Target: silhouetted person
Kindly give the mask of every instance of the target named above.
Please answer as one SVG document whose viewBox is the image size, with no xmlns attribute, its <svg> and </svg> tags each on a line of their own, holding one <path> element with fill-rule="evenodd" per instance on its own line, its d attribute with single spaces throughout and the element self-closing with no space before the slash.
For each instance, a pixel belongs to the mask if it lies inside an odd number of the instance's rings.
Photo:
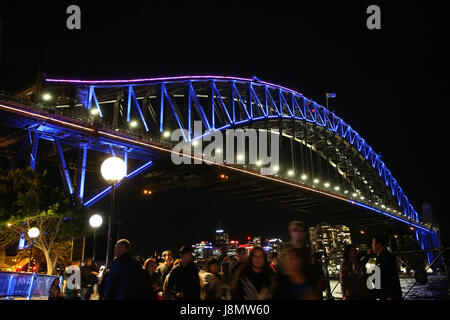
<svg viewBox="0 0 450 320">
<path fill-rule="evenodd" d="M 81 300 L 90 300 L 91 295 L 94 293 L 94 289 L 98 282 L 98 278 L 99 270 L 98 266 L 94 264 L 92 258 L 86 258 L 85 263 L 81 268 Z"/>
<path fill-rule="evenodd" d="M 180 250 L 181 262 L 170 271 L 166 290 L 169 290 L 174 297 L 178 300 L 200 300 L 200 281 L 198 273 L 198 269 L 193 263 L 193 249 L 189 246 L 183 246 Z"/>
<path fill-rule="evenodd" d="M 139 262 L 131 256 L 130 249 L 131 251 L 131 245 L 129 241 L 125 239 L 120 239 L 116 244 L 114 250 L 115 258 L 111 265 L 111 267 L 106 280 L 104 295 L 104 300 L 127 300 L 144 299 L 145 293 L 141 290 L 144 284 L 143 277 L 143 271 Z"/>
<path fill-rule="evenodd" d="M 369 299 L 369 290 L 366 283 L 368 277 L 366 268 L 364 263 L 358 259 L 358 254 L 355 245 L 351 244 L 347 244 L 344 249 L 343 260 L 340 266 L 340 281 L 343 300 L 348 300 Z"/>
<path fill-rule="evenodd" d="M 376 253 L 376 265 L 380 268 L 381 284 L 381 289 L 376 289 L 376 295 L 379 299 L 384 300 L 399 300 L 402 298 L 402 294 L 396 261 L 394 256 L 387 250 L 385 240 L 381 235 L 377 235 L 372 238 L 372 250 L 375 255 Z"/>
<path fill-rule="evenodd" d="M 156 263 L 155 259 L 151 258 L 149 258 L 144 262 L 145 278 L 146 283 L 145 284 L 145 290 L 146 296 L 143 298 L 150 300 L 157 300 L 158 296 L 158 292 L 160 291 L 160 284 L 159 286 L 160 278 L 159 276 L 156 272 Z"/>
</svg>

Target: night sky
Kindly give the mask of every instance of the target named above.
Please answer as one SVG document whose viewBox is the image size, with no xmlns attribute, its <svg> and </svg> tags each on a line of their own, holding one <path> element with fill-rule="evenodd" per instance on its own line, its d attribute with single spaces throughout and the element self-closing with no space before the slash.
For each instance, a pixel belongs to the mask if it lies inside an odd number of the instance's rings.
<svg viewBox="0 0 450 320">
<path fill-rule="evenodd" d="M 259 79 L 291 88 L 320 103 L 325 104 L 325 92 L 336 92 L 337 98 L 330 101 L 331 108 L 348 123 L 379 153 L 417 211 L 421 211 L 422 202 L 429 202 L 443 227 L 450 224 L 446 209 L 448 177 L 445 153 L 448 145 L 446 135 L 448 128 L 443 113 L 448 107 L 448 51 L 444 48 L 448 39 L 448 14 L 450 6 L 448 1 L 423 2 L 395 1 L 395 5 L 377 1 L 314 1 L 314 5 L 289 5 L 276 0 L 268 3 L 245 1 L 184 1 L 180 4 L 168 1 L 60 1 L 54 2 L 4 1 L 0 6 L 3 29 L 0 51 L 0 91 L 15 91 L 23 88 L 34 81 L 39 65 L 49 77 L 88 79 L 124 79 L 138 77 L 215 74 L 248 77 L 256 75 Z M 239 240 L 254 234 L 286 237 L 287 222 L 296 216 L 292 212 L 279 213 L 284 209 L 261 207 L 245 202 L 232 202 L 196 194 L 162 193 L 150 199 L 139 196 L 143 181 L 139 179 L 118 193 L 120 219 L 124 220 L 123 235 L 135 242 L 137 251 L 147 253 L 167 247 L 176 248 L 183 243 L 211 238 L 218 220 Z M 66 7 L 71 4 L 79 4 L 82 13 L 81 30 L 67 30 L 66 25 Z M 366 7 L 377 3 L 381 8 L 381 30 L 368 30 L 366 26 Z M 108 200 L 96 205 L 95 210 L 107 210 Z"/>
</svg>

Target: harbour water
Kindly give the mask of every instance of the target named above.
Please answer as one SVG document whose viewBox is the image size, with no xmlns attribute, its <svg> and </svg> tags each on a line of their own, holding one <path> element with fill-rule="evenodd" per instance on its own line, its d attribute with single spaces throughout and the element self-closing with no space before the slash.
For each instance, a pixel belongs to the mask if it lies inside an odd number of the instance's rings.
<svg viewBox="0 0 450 320">
<path fill-rule="evenodd" d="M 415 281 L 413 277 L 409 278 L 401 278 L 400 282 L 402 290 L 404 296 L 412 286 L 412 288 L 408 294 L 405 298 L 405 300 L 449 300 L 449 285 L 447 277 L 443 276 L 429 275 L 427 283 L 423 285 L 414 285 Z M 337 280 L 330 280 L 330 287 L 333 292 L 333 297 L 337 299 L 341 299 L 342 295 L 340 285 Z"/>
</svg>

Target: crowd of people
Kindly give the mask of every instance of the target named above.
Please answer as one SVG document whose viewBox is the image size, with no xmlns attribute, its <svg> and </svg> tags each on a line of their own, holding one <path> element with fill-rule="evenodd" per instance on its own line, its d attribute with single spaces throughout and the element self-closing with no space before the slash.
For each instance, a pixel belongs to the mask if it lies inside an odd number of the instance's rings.
<svg viewBox="0 0 450 320">
<path fill-rule="evenodd" d="M 312 252 L 307 241 L 307 227 L 302 221 L 292 221 L 288 228 L 290 239 L 289 246 L 281 251 L 279 255 L 272 255 L 270 261 L 262 247 L 254 247 L 248 254 L 246 248 L 237 248 L 235 257 L 225 256 L 221 259 L 209 258 L 200 269 L 194 262 L 193 250 L 191 246 L 183 246 L 179 251 L 179 259 L 175 259 L 173 252 L 167 250 L 162 253 L 163 262 L 158 267 L 156 259 L 149 258 L 142 264 L 131 255 L 131 243 L 125 239 L 118 240 L 114 248 L 114 259 L 109 268 L 105 269 L 99 281 L 99 269 L 89 257 L 80 269 L 81 277 L 81 286 L 60 292 L 58 278 L 51 286 L 49 296 L 51 300 L 64 299 L 135 300 L 139 299 L 150 300 L 321 300 L 329 286 L 320 261 Z M 340 267 L 340 281 L 343 300 L 375 299 L 388 300 L 401 299 L 402 295 L 397 268 L 394 257 L 390 254 L 382 237 L 374 236 L 372 240 L 372 248 L 360 259 L 355 246 L 350 244 L 346 246 L 342 263 Z M 368 274 L 365 266 L 371 255 L 376 255 L 376 265 L 380 268 L 381 288 L 373 290 L 367 287 Z M 74 264 L 65 271 L 67 276 L 78 270 Z"/>
</svg>

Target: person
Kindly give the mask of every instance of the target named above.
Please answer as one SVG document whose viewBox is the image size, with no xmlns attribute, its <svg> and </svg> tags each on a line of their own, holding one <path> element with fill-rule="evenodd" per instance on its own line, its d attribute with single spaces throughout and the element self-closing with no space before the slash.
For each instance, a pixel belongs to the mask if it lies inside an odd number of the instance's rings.
<svg viewBox="0 0 450 320">
<path fill-rule="evenodd" d="M 342 296 L 343 300 L 348 300 L 369 299 L 369 290 L 366 283 L 368 277 L 366 268 L 364 263 L 362 263 L 358 258 L 358 254 L 355 245 L 351 244 L 348 244 L 344 246 L 343 260 L 340 266 L 340 281 Z"/>
<path fill-rule="evenodd" d="M 272 270 L 269 265 L 265 251 L 260 247 L 255 247 L 251 252 L 249 257 L 243 268 L 238 273 L 231 286 L 233 300 L 269 300 L 274 299 L 278 284 L 275 273 Z"/>
<path fill-rule="evenodd" d="M 291 247 L 283 251 L 281 255 L 282 272 L 279 277 L 280 284 L 278 294 L 278 298 L 282 300 L 321 300 L 321 292 L 311 283 L 311 279 L 308 279 L 304 270 L 305 266 L 304 255 L 300 249 Z"/>
<path fill-rule="evenodd" d="M 275 253 L 273 253 L 271 257 L 271 261 L 270 266 L 272 270 L 276 273 L 280 272 L 278 255 L 275 251 Z"/>
<path fill-rule="evenodd" d="M 321 292 L 327 289 L 327 281 L 322 268 L 319 261 L 315 258 L 310 248 L 307 243 L 307 229 L 305 224 L 301 221 L 292 221 L 288 227 L 288 231 L 290 239 L 290 243 L 289 247 L 299 249 L 303 257 L 302 259 L 304 263 L 303 269 L 309 283 L 317 288 Z"/>
<path fill-rule="evenodd" d="M 139 262 L 131 256 L 131 243 L 126 239 L 119 239 L 114 248 L 114 254 L 115 258 L 112 263 L 106 281 L 104 291 L 104 300 L 130 300 L 143 299 L 145 295 L 143 287 L 145 283 L 143 274 L 144 274 L 143 270 Z"/>
<path fill-rule="evenodd" d="M 65 295 L 68 300 L 78 300 L 79 298 L 79 293 L 81 288 L 80 283 L 78 283 L 71 278 L 71 276 L 75 274 L 80 272 L 80 260 L 75 260 L 71 262 L 71 265 L 66 268 L 65 275 L 66 284 L 65 287 Z M 68 281 L 72 281 L 72 286 L 68 285 Z"/>
<path fill-rule="evenodd" d="M 376 256 L 376 265 L 380 268 L 381 285 L 381 289 L 376 289 L 375 293 L 377 298 L 384 300 L 399 300 L 402 298 L 402 294 L 400 282 L 396 262 L 394 256 L 390 253 L 386 247 L 386 242 L 384 237 L 380 235 L 375 235 L 372 239 L 372 251 Z M 368 253 L 371 254 L 370 250 Z"/>
<path fill-rule="evenodd" d="M 219 269 L 220 265 L 219 261 L 213 258 L 211 258 L 206 261 L 204 269 L 199 272 L 199 277 L 201 281 L 201 300 L 221 300 L 225 292 L 225 287 L 221 277 L 219 273 Z"/>
<path fill-rule="evenodd" d="M 105 271 L 104 269 L 101 275 L 101 278 L 98 285 L 98 290 L 99 300 L 104 300 L 104 294 L 105 286 L 110 269 L 111 265 L 111 262 L 108 263 L 108 268 L 105 267 Z"/>
<path fill-rule="evenodd" d="M 162 300 L 174 300 L 176 299 L 175 295 L 173 295 L 171 291 L 167 289 L 168 282 L 170 277 L 170 272 L 166 277 L 163 284 L 162 289 L 163 291 Z M 176 259 L 173 263 L 173 268 L 177 266 L 181 261 L 181 259 Z"/>
<path fill-rule="evenodd" d="M 60 289 L 60 281 L 58 277 L 54 279 L 49 289 L 48 300 L 65 300 L 65 298 Z"/>
<path fill-rule="evenodd" d="M 168 250 L 167 250 L 162 253 L 162 257 L 164 261 L 164 262 L 157 267 L 156 272 L 156 273 L 159 277 L 159 286 L 162 287 L 164 283 L 167 276 L 170 272 L 173 267 L 173 255 L 172 251 Z"/>
<path fill-rule="evenodd" d="M 158 293 L 160 290 L 160 284 L 159 286 L 160 277 L 156 272 L 156 263 L 155 259 L 151 258 L 148 258 L 144 263 L 144 267 L 143 267 L 146 272 L 146 278 L 145 276 L 146 282 L 146 299 L 151 300 L 157 300 L 158 298 Z"/>
<path fill-rule="evenodd" d="M 193 250 L 191 246 L 183 246 L 180 250 L 181 262 L 170 271 L 166 290 L 170 291 L 172 295 L 178 300 L 200 300 L 200 281 L 198 273 L 198 269 L 193 263 Z"/>
<path fill-rule="evenodd" d="M 247 251 L 244 247 L 240 247 L 236 249 L 236 254 L 234 262 L 232 263 L 231 274 L 231 281 L 232 283 L 235 279 L 236 274 L 244 267 L 246 263 L 248 258 L 247 255 Z"/>
<path fill-rule="evenodd" d="M 97 294 L 93 292 L 95 291 L 98 282 L 99 269 L 97 265 L 93 263 L 93 259 L 89 257 L 85 259 L 85 264 L 81 268 L 81 300 L 90 300 L 92 294 Z"/>
</svg>

